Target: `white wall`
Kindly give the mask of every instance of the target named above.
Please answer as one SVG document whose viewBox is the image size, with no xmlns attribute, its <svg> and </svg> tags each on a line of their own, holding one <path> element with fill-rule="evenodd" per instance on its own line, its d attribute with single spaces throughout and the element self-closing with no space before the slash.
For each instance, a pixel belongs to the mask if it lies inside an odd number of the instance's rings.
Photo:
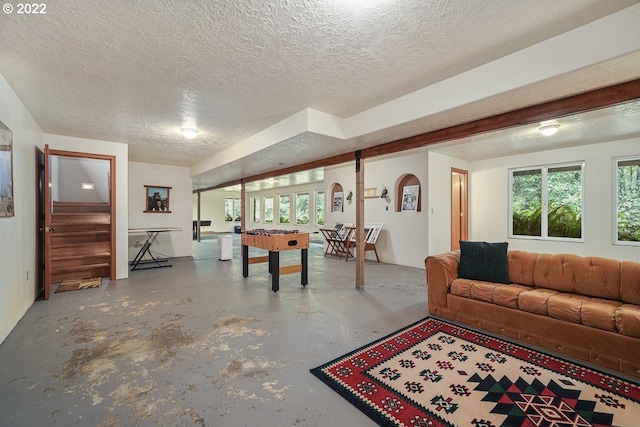
<svg viewBox="0 0 640 427">
<path fill-rule="evenodd" d="M 365 222 L 379 222 L 384 224 L 376 244 L 377 251 L 382 262 L 420 268 L 424 268 L 424 258 L 428 255 L 429 235 L 429 195 L 432 189 L 428 188 L 429 176 L 429 162 L 428 153 L 423 150 L 402 155 L 369 159 L 364 159 L 364 188 L 376 188 L 379 196 L 385 186 L 389 191 L 387 199 L 373 198 L 364 200 Z M 329 228 L 336 223 L 355 223 L 356 216 L 355 193 L 355 164 L 325 168 L 325 189 L 327 208 L 326 223 Z M 414 174 L 421 182 L 421 212 L 395 212 L 397 198 L 402 196 L 396 193 L 397 183 L 407 174 Z M 331 189 L 336 182 L 341 185 L 346 196 L 350 191 L 354 191 L 354 199 L 350 202 L 345 200 L 343 212 L 331 212 Z M 369 252 L 366 259 L 375 259 L 375 255 Z"/>
<path fill-rule="evenodd" d="M 464 170 L 468 170 L 468 162 L 458 159 L 431 152 L 429 156 L 429 244 L 428 255 L 443 253 L 451 250 L 451 168 L 455 168 Z"/>
<path fill-rule="evenodd" d="M 192 181 L 189 175 L 189 168 L 145 163 L 129 162 L 128 167 L 129 184 L 128 184 L 129 228 L 168 227 L 179 227 L 181 231 L 162 233 L 158 236 L 157 243 L 152 246 L 152 251 L 163 256 L 173 257 L 192 256 Z M 146 190 L 145 185 L 164 187 L 171 187 L 169 195 L 170 213 L 145 213 L 146 208 Z M 136 242 L 145 242 L 146 234 L 130 235 L 128 239 L 128 259 L 132 260 L 136 255 L 139 248 L 135 247 Z"/>
<path fill-rule="evenodd" d="M 128 174 L 127 170 L 128 156 L 128 144 L 56 135 L 45 134 L 44 139 L 44 143 L 49 145 L 50 149 L 57 150 L 73 151 L 77 152 L 115 156 L 116 170 L 116 279 L 128 278 L 127 242 L 128 228 Z"/>
<path fill-rule="evenodd" d="M 613 206 L 614 200 L 613 157 L 632 155 L 640 155 L 640 138 L 621 141 L 614 141 L 580 147 L 562 149 L 523 155 L 503 157 L 489 160 L 473 162 L 470 167 L 469 183 L 470 191 L 470 238 L 474 240 L 497 241 L 509 241 L 509 249 L 517 249 L 538 252 L 561 253 L 571 253 L 584 256 L 600 256 L 624 260 L 625 259 L 640 261 L 640 247 L 613 245 Z M 519 239 L 508 239 L 508 199 L 508 168 L 542 165 L 565 162 L 585 161 L 585 165 L 584 224 L 585 233 L 584 242 L 565 242 Z"/>
<path fill-rule="evenodd" d="M 234 222 L 225 222 L 225 210 L 224 199 L 227 197 L 240 199 L 241 193 L 237 192 L 221 190 L 213 190 L 209 191 L 201 192 L 200 202 L 201 204 L 200 210 L 201 216 L 201 220 L 208 220 L 212 221 L 210 226 L 201 226 L 201 232 L 233 232 L 236 225 L 240 225 L 240 221 Z M 192 199 L 193 220 L 197 220 L 197 207 L 198 199 L 197 194 L 193 194 Z"/>
<path fill-rule="evenodd" d="M 0 217 L 0 343 L 5 339 L 36 298 L 36 284 L 34 280 L 36 273 L 35 243 L 36 239 L 35 170 L 35 146 L 43 147 L 43 133 L 30 114 L 1 74 L 0 76 L 0 119 L 13 133 L 13 188 L 15 217 Z"/>
</svg>

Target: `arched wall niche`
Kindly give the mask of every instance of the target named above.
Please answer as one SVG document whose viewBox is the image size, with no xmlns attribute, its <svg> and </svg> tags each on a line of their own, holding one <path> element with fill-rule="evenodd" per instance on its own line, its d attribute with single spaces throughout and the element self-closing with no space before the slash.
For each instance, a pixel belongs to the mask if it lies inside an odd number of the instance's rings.
<svg viewBox="0 0 640 427">
<path fill-rule="evenodd" d="M 418 191 L 417 206 L 416 211 L 421 213 L 421 208 L 422 198 L 421 189 L 422 187 L 419 179 L 415 175 L 411 174 L 405 174 L 399 178 L 395 187 L 395 201 L 396 199 L 395 208 L 395 212 L 401 212 L 402 208 L 404 189 L 407 186 L 418 185 Z"/>
<path fill-rule="evenodd" d="M 330 205 L 329 210 L 331 212 L 344 212 L 344 201 L 346 196 L 344 192 L 343 188 L 340 183 L 333 183 L 331 186 L 331 192 L 330 190 L 331 197 L 329 201 Z M 339 202 L 339 210 L 336 206 L 336 193 L 342 193 L 342 198 Z"/>
</svg>

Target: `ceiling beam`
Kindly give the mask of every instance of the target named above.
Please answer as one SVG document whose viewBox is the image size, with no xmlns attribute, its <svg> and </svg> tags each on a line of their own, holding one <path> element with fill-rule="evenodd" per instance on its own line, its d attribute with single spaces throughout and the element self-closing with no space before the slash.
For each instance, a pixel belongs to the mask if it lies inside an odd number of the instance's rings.
<svg viewBox="0 0 640 427">
<path fill-rule="evenodd" d="M 595 110 L 633 101 L 640 99 L 640 79 L 634 80 L 531 106 L 453 126 L 381 144 L 373 147 L 362 149 L 362 158 L 370 158 L 423 147 L 434 144 L 463 138 L 480 134 L 529 124 Z M 338 155 L 244 178 L 245 183 L 252 182 L 298 172 L 350 162 L 353 157 L 353 151 Z M 193 191 L 207 191 L 240 184 L 240 179 Z"/>
</svg>

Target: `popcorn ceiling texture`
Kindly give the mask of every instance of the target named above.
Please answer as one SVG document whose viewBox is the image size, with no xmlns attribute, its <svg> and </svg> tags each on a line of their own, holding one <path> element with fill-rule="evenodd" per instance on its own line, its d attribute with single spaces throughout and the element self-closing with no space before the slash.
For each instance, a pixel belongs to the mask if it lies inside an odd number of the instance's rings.
<svg viewBox="0 0 640 427">
<path fill-rule="evenodd" d="M 604 2 L 597 0 L 482 1 L 346 0 L 225 1 L 169 0 L 147 1 L 115 0 L 95 2 L 80 0 L 48 0 L 45 16 L 6 14 L 0 19 L 0 71 L 46 133 L 128 143 L 130 161 L 191 166 L 230 147 L 307 107 L 341 117 L 348 117 L 545 40 L 632 5 L 635 1 Z M 265 163 L 290 165 L 353 149 L 359 141 L 336 145 L 329 137 L 305 137 L 299 141 L 288 141 L 266 158 Z M 359 140 L 379 143 L 424 131 L 441 123 L 430 121 Z M 604 66 L 591 83 L 596 85 L 627 78 L 639 61 L 635 58 L 615 72 Z M 195 140 L 187 141 L 178 133 L 184 120 L 196 121 L 200 133 Z M 492 109 L 529 102 L 530 97 L 516 94 L 492 102 Z M 453 116 L 440 118 L 444 123 L 487 113 L 486 105 L 471 113 L 452 112 Z M 310 147 L 304 141 L 333 147 L 328 151 L 311 151 L 302 159 L 295 157 Z M 574 82 L 563 90 L 584 90 Z M 238 165 L 232 166 L 227 178 L 237 174 Z M 531 91 L 543 98 L 550 91 Z"/>
</svg>

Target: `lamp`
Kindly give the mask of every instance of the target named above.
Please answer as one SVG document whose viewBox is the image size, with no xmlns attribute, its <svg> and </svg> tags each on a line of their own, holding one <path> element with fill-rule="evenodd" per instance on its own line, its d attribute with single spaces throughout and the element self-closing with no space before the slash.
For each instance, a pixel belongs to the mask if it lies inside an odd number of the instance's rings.
<svg viewBox="0 0 640 427">
<path fill-rule="evenodd" d="M 381 193 L 381 196 L 380 197 L 384 199 L 387 197 L 388 193 L 388 191 L 386 187 L 384 187 Z"/>
<path fill-rule="evenodd" d="M 545 136 L 549 136 L 553 135 L 559 131 L 560 125 L 556 124 L 549 124 L 551 125 L 546 125 L 542 126 L 538 129 L 541 134 Z"/>
<path fill-rule="evenodd" d="M 197 136 L 198 132 L 198 130 L 194 127 L 185 127 L 181 129 L 181 131 L 184 137 L 188 139 L 193 139 Z"/>
<path fill-rule="evenodd" d="M 346 198 L 347 201 L 351 201 L 353 196 L 353 192 L 350 190 Z"/>
</svg>

